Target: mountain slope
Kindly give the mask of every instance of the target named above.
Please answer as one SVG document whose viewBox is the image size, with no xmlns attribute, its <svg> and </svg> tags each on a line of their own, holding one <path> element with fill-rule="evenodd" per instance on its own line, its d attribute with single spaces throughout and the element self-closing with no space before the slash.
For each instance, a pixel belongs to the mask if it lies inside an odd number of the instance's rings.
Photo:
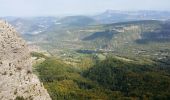
<svg viewBox="0 0 170 100">
<path fill-rule="evenodd" d="M 104 33 L 103 31 L 99 32 L 96 32 L 89 36 L 84 38 L 83 40 L 89 41 L 98 42 L 98 40 L 102 40 L 103 37 L 108 37 L 106 38 L 107 42 L 110 42 L 110 45 L 119 45 L 119 46 L 130 43 L 147 43 L 151 41 L 158 42 L 165 41 L 169 41 L 170 39 L 170 32 L 168 22 L 167 23 L 165 22 L 150 20 L 144 20 L 142 21 L 137 21 L 125 22 L 112 24 L 104 25 Z M 99 44 L 102 45 L 102 44 L 103 43 Z"/>
</svg>

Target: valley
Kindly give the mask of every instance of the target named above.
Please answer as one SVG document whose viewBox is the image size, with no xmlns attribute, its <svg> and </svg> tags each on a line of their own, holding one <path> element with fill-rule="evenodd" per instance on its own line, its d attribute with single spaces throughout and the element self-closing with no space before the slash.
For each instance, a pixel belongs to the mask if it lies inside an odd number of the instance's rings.
<svg viewBox="0 0 170 100">
<path fill-rule="evenodd" d="M 27 42 L 30 49 L 33 62 L 33 71 L 40 79 L 50 96 L 54 100 L 118 100 L 168 100 L 170 96 L 170 28 L 169 13 L 162 17 L 158 16 L 155 19 L 154 15 L 158 15 L 158 12 L 149 12 L 154 14 L 152 15 L 148 14 L 147 16 L 138 18 L 138 17 L 147 12 L 116 12 L 108 11 L 103 14 L 105 15 L 87 16 L 69 16 L 60 18 L 58 17 L 48 17 L 26 18 L 5 18 L 22 34 L 20 34 Z M 108 19 L 107 14 L 111 15 Z"/>
</svg>

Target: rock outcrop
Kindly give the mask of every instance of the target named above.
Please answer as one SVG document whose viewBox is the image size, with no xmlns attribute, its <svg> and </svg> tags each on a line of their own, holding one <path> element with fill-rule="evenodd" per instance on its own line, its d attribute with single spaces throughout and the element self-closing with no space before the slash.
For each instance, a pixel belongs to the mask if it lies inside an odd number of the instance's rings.
<svg viewBox="0 0 170 100">
<path fill-rule="evenodd" d="M 0 100 L 15 100 L 19 99 L 20 100 L 21 98 L 25 100 L 51 100 L 51 99 L 45 88 L 44 88 L 42 82 L 41 84 L 37 76 L 32 73 L 32 64 L 30 54 L 27 46 L 24 40 L 19 36 L 18 35 L 15 29 L 10 25 L 7 22 L 0 20 Z"/>
</svg>

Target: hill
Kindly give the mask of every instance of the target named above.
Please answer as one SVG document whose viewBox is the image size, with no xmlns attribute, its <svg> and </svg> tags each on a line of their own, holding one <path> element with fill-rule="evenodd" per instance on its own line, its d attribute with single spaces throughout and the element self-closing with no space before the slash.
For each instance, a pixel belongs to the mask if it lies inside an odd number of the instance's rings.
<svg viewBox="0 0 170 100">
<path fill-rule="evenodd" d="M 58 23 L 70 26 L 76 26 L 80 27 L 81 26 L 85 26 L 95 24 L 98 22 L 93 19 L 93 18 L 85 16 L 68 16 L 63 18 L 62 17 L 59 21 L 58 19 Z"/>
<path fill-rule="evenodd" d="M 56 22 L 58 18 L 54 17 L 36 17 L 20 18 L 10 18 L 6 17 L 8 18 L 3 18 L 5 19 L 16 28 L 17 31 L 21 32 L 21 34 L 30 35 L 36 35 L 41 33 L 45 31 L 48 31 L 51 27 L 56 25 L 57 24 Z"/>
</svg>

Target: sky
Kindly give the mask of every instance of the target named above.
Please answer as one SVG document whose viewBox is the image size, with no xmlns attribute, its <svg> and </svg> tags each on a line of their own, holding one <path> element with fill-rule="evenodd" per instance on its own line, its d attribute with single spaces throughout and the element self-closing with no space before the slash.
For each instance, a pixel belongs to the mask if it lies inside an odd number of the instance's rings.
<svg viewBox="0 0 170 100">
<path fill-rule="evenodd" d="M 170 0 L 0 0 L 0 16 L 50 16 L 69 15 L 75 15 L 80 14 L 84 15 L 97 13 L 104 12 L 104 11 L 109 9 L 112 10 L 121 10 L 126 11 L 133 10 L 153 10 L 170 11 Z"/>
</svg>

